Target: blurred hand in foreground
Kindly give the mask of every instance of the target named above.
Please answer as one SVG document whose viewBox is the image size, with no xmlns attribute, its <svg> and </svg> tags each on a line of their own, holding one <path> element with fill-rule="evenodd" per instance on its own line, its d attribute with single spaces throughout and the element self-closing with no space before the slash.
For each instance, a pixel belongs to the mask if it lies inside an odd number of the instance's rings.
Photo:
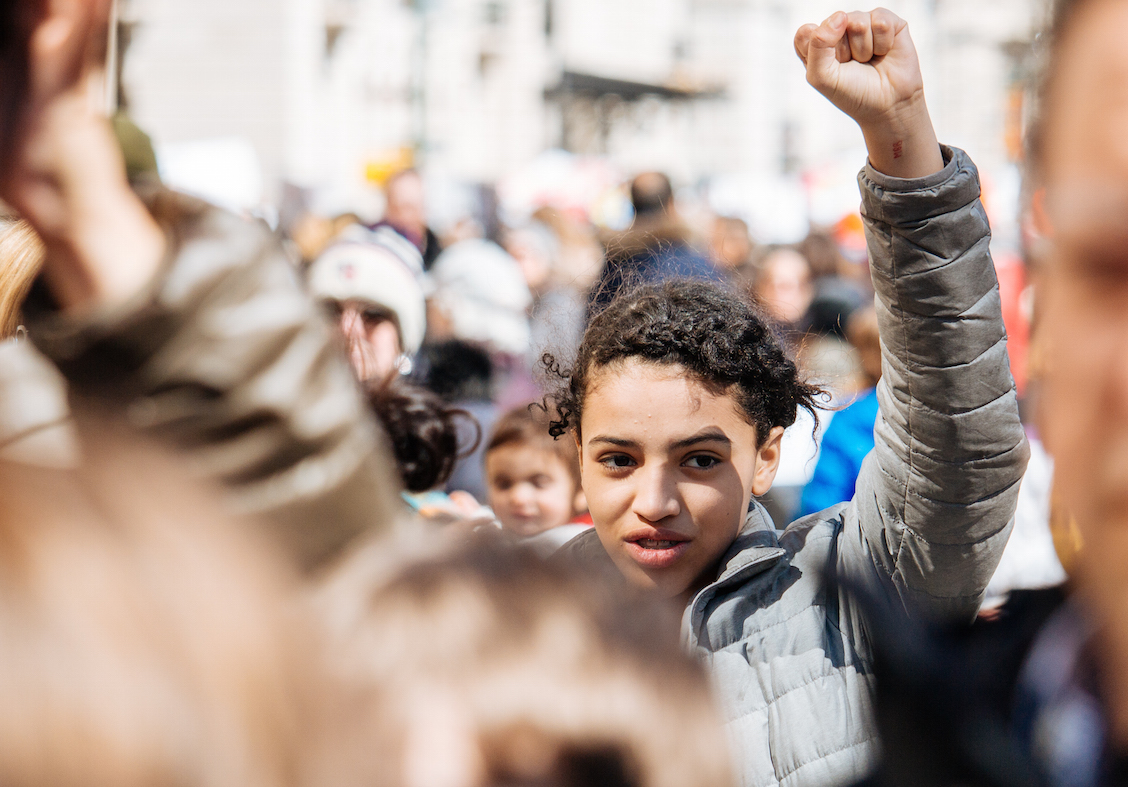
<svg viewBox="0 0 1128 787">
<path fill-rule="evenodd" d="M 164 235 L 128 185 L 120 151 L 105 116 L 99 111 L 99 78 L 110 0 L 49 0 L 28 41 L 26 90 L 8 125 L 14 130 L 7 159 L 0 170 L 0 197 L 18 211 L 37 231 L 48 250 L 43 276 L 62 309 L 84 309 L 123 301 L 139 292 L 154 275 L 164 254 Z M 19 80 L 18 66 L 7 60 L 0 80 Z"/>
</svg>

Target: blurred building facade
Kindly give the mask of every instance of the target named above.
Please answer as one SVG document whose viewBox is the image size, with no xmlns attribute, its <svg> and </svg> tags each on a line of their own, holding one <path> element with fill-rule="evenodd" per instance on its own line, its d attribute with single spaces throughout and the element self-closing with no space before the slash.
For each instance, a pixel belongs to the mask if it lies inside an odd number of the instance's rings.
<svg viewBox="0 0 1128 787">
<path fill-rule="evenodd" d="M 261 200 L 277 202 L 284 182 L 336 195 L 342 207 L 393 167 L 413 160 L 430 171 L 471 182 L 496 182 L 552 147 L 605 156 L 625 172 L 654 168 L 668 171 L 684 186 L 727 175 L 732 193 L 757 188 L 769 192 L 824 179 L 827 204 L 807 206 L 818 221 L 830 217 L 849 196 L 841 186 L 865 155 L 857 129 L 808 87 L 792 47 L 793 32 L 803 22 L 820 20 L 839 7 L 829 0 L 192 0 L 123 0 L 122 14 L 132 31 L 123 76 L 133 118 L 152 135 L 164 157 L 192 169 L 191 145 L 205 142 L 203 150 L 227 148 L 230 161 L 255 159 L 261 171 Z M 931 109 L 942 139 L 967 148 L 986 173 L 1005 172 L 1019 155 L 1014 126 L 1020 122 L 1032 42 L 1043 21 L 1047 0 L 889 0 L 886 5 L 909 21 L 921 54 Z"/>
</svg>

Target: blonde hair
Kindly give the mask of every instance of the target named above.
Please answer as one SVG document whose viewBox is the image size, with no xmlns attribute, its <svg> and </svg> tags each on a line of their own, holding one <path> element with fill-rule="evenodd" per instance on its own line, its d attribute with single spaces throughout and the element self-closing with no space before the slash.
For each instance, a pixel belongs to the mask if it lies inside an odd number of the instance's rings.
<svg viewBox="0 0 1128 787">
<path fill-rule="evenodd" d="M 730 757 L 702 668 L 681 650 L 676 612 L 624 587 L 617 576 L 579 575 L 509 546 L 495 534 L 480 532 L 448 553 L 384 570 L 385 579 L 352 584 L 346 603 L 357 607 L 344 617 L 346 641 L 336 652 L 350 654 L 377 687 L 375 737 L 383 745 L 385 785 L 411 787 L 440 781 L 434 766 L 443 765 L 442 783 L 471 787 L 506 784 L 541 784 L 567 787 L 596 784 L 612 787 L 726 787 L 733 784 Z"/>
<path fill-rule="evenodd" d="M 288 599 L 290 579 L 247 530 L 185 491 L 181 477 L 165 473 L 150 453 L 97 441 L 98 468 L 78 471 L 44 471 L 0 462 L 0 667 L 0 782 L 10 787 L 295 787 L 309 772 L 310 714 L 305 697 L 314 695 L 308 634 L 295 621 Z"/>
<path fill-rule="evenodd" d="M 21 322 L 21 307 L 43 263 L 45 252 L 43 245 L 35 231 L 24 221 L 7 221 L 0 224 L 0 339 L 9 338 L 15 334 Z"/>
</svg>

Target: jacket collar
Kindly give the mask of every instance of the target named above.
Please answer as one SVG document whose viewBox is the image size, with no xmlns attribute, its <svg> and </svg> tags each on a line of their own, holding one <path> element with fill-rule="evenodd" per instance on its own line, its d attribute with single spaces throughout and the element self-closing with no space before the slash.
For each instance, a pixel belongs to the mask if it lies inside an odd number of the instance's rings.
<svg viewBox="0 0 1128 787">
<path fill-rule="evenodd" d="M 691 648 L 698 643 L 704 624 L 704 611 L 707 604 L 719 591 L 728 586 L 739 584 L 769 569 L 787 554 L 787 550 L 780 546 L 778 533 L 769 514 L 760 503 L 755 501 L 736 540 L 722 558 L 717 579 L 706 586 L 696 594 L 686 609 L 683 619 L 683 635 Z"/>
<path fill-rule="evenodd" d="M 743 527 L 735 540 L 722 558 L 717 579 L 707 587 L 714 587 L 720 584 L 726 584 L 737 576 L 744 578 L 748 575 L 761 572 L 787 553 L 779 544 L 779 535 L 769 514 L 760 503 L 756 501 L 747 515 Z"/>
</svg>

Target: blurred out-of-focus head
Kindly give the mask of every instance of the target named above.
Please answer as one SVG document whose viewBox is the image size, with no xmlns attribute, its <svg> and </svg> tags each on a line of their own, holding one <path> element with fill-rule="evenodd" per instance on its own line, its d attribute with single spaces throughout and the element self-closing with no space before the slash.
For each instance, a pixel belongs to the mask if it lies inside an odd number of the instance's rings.
<svg viewBox="0 0 1128 787">
<path fill-rule="evenodd" d="M 876 309 L 871 306 L 858 308 L 847 320 L 845 331 L 848 340 L 858 354 L 862 379 L 860 387 L 869 388 L 875 386 L 882 375 L 880 337 Z"/>
<path fill-rule="evenodd" d="M 828 277 L 842 275 L 850 267 L 848 262 L 844 259 L 836 241 L 831 233 L 823 230 L 814 230 L 799 244 L 799 251 L 807 258 L 814 278 Z"/>
<path fill-rule="evenodd" d="M 533 221 L 524 225 L 508 230 L 505 234 L 504 248 L 517 262 L 528 286 L 532 293 L 541 293 L 551 285 L 560 252 L 560 241 L 550 227 L 538 221 Z"/>
<path fill-rule="evenodd" d="M 389 571 L 374 551 L 370 563 L 359 560 L 344 571 L 328 595 L 343 641 L 336 652 L 376 687 L 372 710 L 382 747 L 385 783 L 397 787 L 500 787 L 504 785 L 552 785 L 558 787 L 724 787 L 732 784 L 729 755 L 703 672 L 679 647 L 677 613 L 594 576 L 578 576 L 507 545 L 498 535 L 479 534 L 444 555 L 420 559 Z"/>
<path fill-rule="evenodd" d="M 636 219 L 642 219 L 662 216 L 671 211 L 673 204 L 673 190 L 670 180 L 665 174 L 658 172 L 646 172 L 635 177 L 630 186 L 630 195 Z"/>
<path fill-rule="evenodd" d="M 385 187 L 386 203 L 384 220 L 406 233 L 415 244 L 420 243 L 426 231 L 425 191 L 422 178 L 416 170 L 408 169 L 393 175 L 387 182 Z"/>
<path fill-rule="evenodd" d="M 45 252 L 37 234 L 23 221 L 0 222 L 0 339 L 9 338 L 15 334 L 21 321 L 20 316 L 21 307 L 42 265 Z"/>
<path fill-rule="evenodd" d="M 572 287 L 578 291 L 585 292 L 598 281 L 603 265 L 603 249 L 591 224 L 584 218 L 548 207 L 543 207 L 535 211 L 532 218 L 550 229 L 559 242 L 557 262 L 560 282 Z"/>
<path fill-rule="evenodd" d="M 1128 552 L 1128 51 L 1122 43 L 1128 24 L 1128 3 L 1121 0 L 1074 0 L 1060 3 L 1051 40 L 1051 57 L 1032 152 L 1034 185 L 1044 189 L 1044 201 L 1034 207 L 1044 241 L 1044 263 L 1039 266 L 1037 338 L 1045 360 L 1040 417 L 1044 442 L 1055 458 L 1055 482 L 1063 504 L 1075 514 L 1085 543 L 1080 570 L 1091 580 L 1095 574 L 1122 576 Z"/>
<path fill-rule="evenodd" d="M 304 784 L 335 784 L 330 758 L 318 766 L 318 740 L 328 744 L 336 735 L 321 736 L 317 724 L 332 714 L 315 708 L 331 694 L 320 683 L 313 629 L 296 609 L 292 577 L 249 523 L 232 521 L 160 457 L 134 445 L 96 438 L 85 444 L 99 459 L 76 473 L 0 463 L 0 699 L 0 779 L 12 787 L 297 787 Z"/>
<path fill-rule="evenodd" d="M 517 407 L 502 416 L 494 426 L 486 446 L 485 465 L 489 503 L 503 528 L 520 536 L 529 536 L 566 524 L 587 506 L 581 487 L 579 461 L 575 441 L 568 436 L 553 438 L 549 433 L 550 418 L 544 408 L 534 405 Z"/>
<path fill-rule="evenodd" d="M 465 452 L 459 450 L 459 423 L 467 422 L 476 428 L 477 424 L 469 413 L 448 403 L 431 391 L 406 381 L 404 377 L 394 376 L 387 379 L 367 381 L 363 387 L 369 403 L 388 435 L 405 489 L 410 492 L 422 492 L 442 485 L 449 479 L 457 461 Z"/>
<path fill-rule="evenodd" d="M 418 350 L 426 333 L 426 309 L 422 260 L 418 249 L 388 226 L 371 232 L 354 226 L 343 234 L 340 241 L 325 251 L 308 269 L 308 285 L 312 295 L 327 305 L 347 345 L 354 371 L 360 380 L 382 380 L 395 375 Z"/>
<path fill-rule="evenodd" d="M 807 260 L 801 253 L 789 248 L 779 248 L 768 253 L 761 262 L 755 285 L 755 292 L 762 306 L 772 318 L 785 325 L 795 325 L 805 316 L 815 296 L 810 266 Z"/>
<path fill-rule="evenodd" d="M 430 272 L 433 292 L 429 300 L 428 322 L 432 340 L 456 339 L 482 346 L 490 351 L 518 355 L 529 351 L 530 333 L 527 311 L 533 300 L 519 263 L 496 243 L 482 239 L 468 239 L 447 247 L 436 260 Z"/>
<path fill-rule="evenodd" d="M 748 264 L 753 250 L 753 244 L 746 222 L 740 218 L 721 216 L 714 220 L 710 242 L 711 259 L 716 266 L 724 270 L 736 270 Z"/>
</svg>

